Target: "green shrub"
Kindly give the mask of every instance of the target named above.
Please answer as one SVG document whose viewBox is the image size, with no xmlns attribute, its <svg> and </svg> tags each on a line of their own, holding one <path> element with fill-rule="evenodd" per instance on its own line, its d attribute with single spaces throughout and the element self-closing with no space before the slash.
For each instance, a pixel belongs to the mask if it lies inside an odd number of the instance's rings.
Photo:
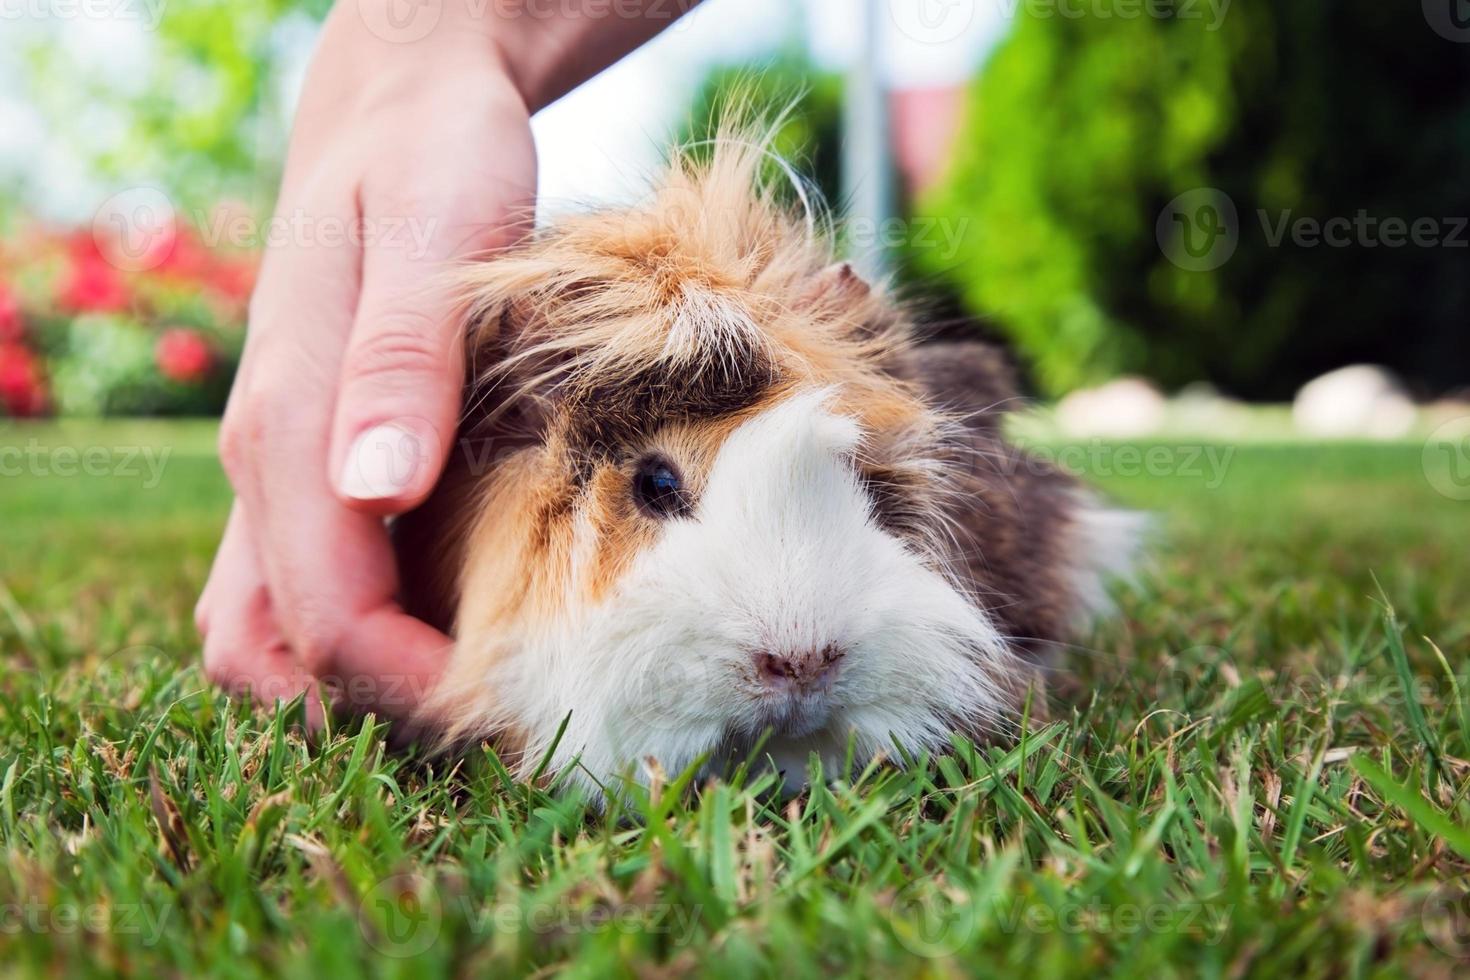
<svg viewBox="0 0 1470 980">
<path fill-rule="evenodd" d="M 1096 6 L 1080 17 L 1041 16 L 1049 8 L 1021 6 L 1020 21 L 972 88 L 965 128 L 947 179 L 921 208 L 968 225 L 957 259 L 916 252 L 910 258 L 920 273 L 950 280 L 970 310 L 991 320 L 1017 345 L 1042 388 L 1053 393 L 1126 371 L 1140 372 L 1170 386 L 1204 378 L 1243 395 L 1281 398 L 1307 377 L 1353 360 L 1383 362 L 1436 389 L 1470 380 L 1470 281 L 1463 228 L 1458 247 L 1300 245 L 1269 240 L 1283 218 L 1432 218 L 1446 237 L 1470 207 L 1470 50 L 1431 31 L 1417 3 L 1234 0 L 1219 19 L 1201 4 L 1188 19 L 1101 17 Z M 1156 237 L 1155 222 L 1176 195 L 1210 187 L 1229 197 L 1238 214 L 1238 245 L 1223 266 L 1198 272 L 1171 263 Z"/>
</svg>

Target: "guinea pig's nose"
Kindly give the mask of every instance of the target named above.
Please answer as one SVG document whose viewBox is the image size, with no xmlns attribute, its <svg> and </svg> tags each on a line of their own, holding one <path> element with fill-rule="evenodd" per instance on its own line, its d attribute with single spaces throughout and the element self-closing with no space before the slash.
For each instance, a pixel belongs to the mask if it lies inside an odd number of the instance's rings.
<svg viewBox="0 0 1470 980">
<path fill-rule="evenodd" d="M 757 676 L 765 686 L 777 689 L 808 689 L 829 681 L 836 671 L 837 665 L 845 655 L 845 651 L 833 643 L 819 648 L 790 652 L 757 651 L 754 656 Z"/>
</svg>

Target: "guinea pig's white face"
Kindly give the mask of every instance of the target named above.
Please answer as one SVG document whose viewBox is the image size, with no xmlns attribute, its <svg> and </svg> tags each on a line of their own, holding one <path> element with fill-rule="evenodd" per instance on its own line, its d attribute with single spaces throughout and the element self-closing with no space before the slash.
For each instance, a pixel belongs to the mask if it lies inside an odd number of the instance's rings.
<svg viewBox="0 0 1470 980">
<path fill-rule="evenodd" d="M 714 762 L 743 758 L 766 732 L 762 754 L 774 759 L 791 785 L 803 782 L 809 753 L 816 750 L 833 773 L 852 738 L 863 760 L 897 742 L 910 751 L 943 745 L 954 728 L 999 730 L 1016 694 L 1002 686 L 1016 671 L 1012 654 L 984 612 L 954 586 L 909 536 L 884 527 L 871 485 L 861 471 L 863 427 L 837 410 L 831 391 L 808 389 L 789 393 L 732 425 L 696 475 L 675 448 L 661 452 L 656 432 L 621 486 L 657 524 L 595 603 L 568 601 L 562 614 L 527 623 L 483 676 L 502 726 L 516 732 L 532 765 L 570 718 L 551 762 L 556 770 L 580 758 L 579 780 L 606 786 L 627 771 L 639 777 L 649 756 L 673 774 L 707 753 Z M 580 594 L 595 571 L 608 529 L 583 511 L 570 517 L 568 591 Z"/>
</svg>

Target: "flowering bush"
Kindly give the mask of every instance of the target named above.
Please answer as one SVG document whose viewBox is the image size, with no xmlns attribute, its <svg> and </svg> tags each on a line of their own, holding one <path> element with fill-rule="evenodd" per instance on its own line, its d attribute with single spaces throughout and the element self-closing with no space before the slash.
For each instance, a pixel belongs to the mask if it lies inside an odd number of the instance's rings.
<svg viewBox="0 0 1470 980">
<path fill-rule="evenodd" d="M 217 414 L 222 410 L 243 343 L 245 309 L 257 265 L 254 254 L 209 249 L 189 229 L 174 225 L 150 243 L 146 256 L 128 252 L 101 228 L 65 232 L 33 224 L 0 241 L 0 416 Z"/>
</svg>

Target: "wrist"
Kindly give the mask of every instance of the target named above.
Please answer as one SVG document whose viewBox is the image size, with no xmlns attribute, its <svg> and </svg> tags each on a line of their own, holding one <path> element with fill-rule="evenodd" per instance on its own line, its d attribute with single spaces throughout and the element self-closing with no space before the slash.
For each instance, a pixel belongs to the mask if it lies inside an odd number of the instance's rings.
<svg viewBox="0 0 1470 980">
<path fill-rule="evenodd" d="M 469 45 L 479 54 L 488 57 L 506 78 L 525 104 L 529 113 L 534 113 L 556 97 L 548 95 L 555 59 L 547 44 L 555 30 L 552 18 L 524 0 L 442 0 L 442 11 L 435 35 L 441 43 L 451 46 Z M 370 3 L 394 3 L 402 0 L 361 0 Z"/>
<path fill-rule="evenodd" d="M 318 110 L 325 99 L 328 111 L 334 114 L 404 101 L 415 93 L 442 91 L 445 85 L 473 86 L 476 92 L 491 88 L 519 104 L 528 115 L 532 110 L 532 97 L 524 82 L 526 66 L 508 53 L 515 47 L 495 5 L 506 0 L 440 0 L 407 5 L 401 0 L 337 0 L 326 18 L 303 95 L 303 112 L 315 94 Z"/>
<path fill-rule="evenodd" d="M 489 57 L 502 71 L 532 114 L 646 41 L 694 6 L 697 0 L 629 0 L 577 9 L 545 0 L 449 0 L 412 4 L 397 0 L 341 0 L 334 7 L 327 26 L 327 36 L 346 36 L 359 53 L 358 65 L 364 71 L 381 71 L 384 57 L 415 58 L 439 68 L 444 57 Z"/>
</svg>

